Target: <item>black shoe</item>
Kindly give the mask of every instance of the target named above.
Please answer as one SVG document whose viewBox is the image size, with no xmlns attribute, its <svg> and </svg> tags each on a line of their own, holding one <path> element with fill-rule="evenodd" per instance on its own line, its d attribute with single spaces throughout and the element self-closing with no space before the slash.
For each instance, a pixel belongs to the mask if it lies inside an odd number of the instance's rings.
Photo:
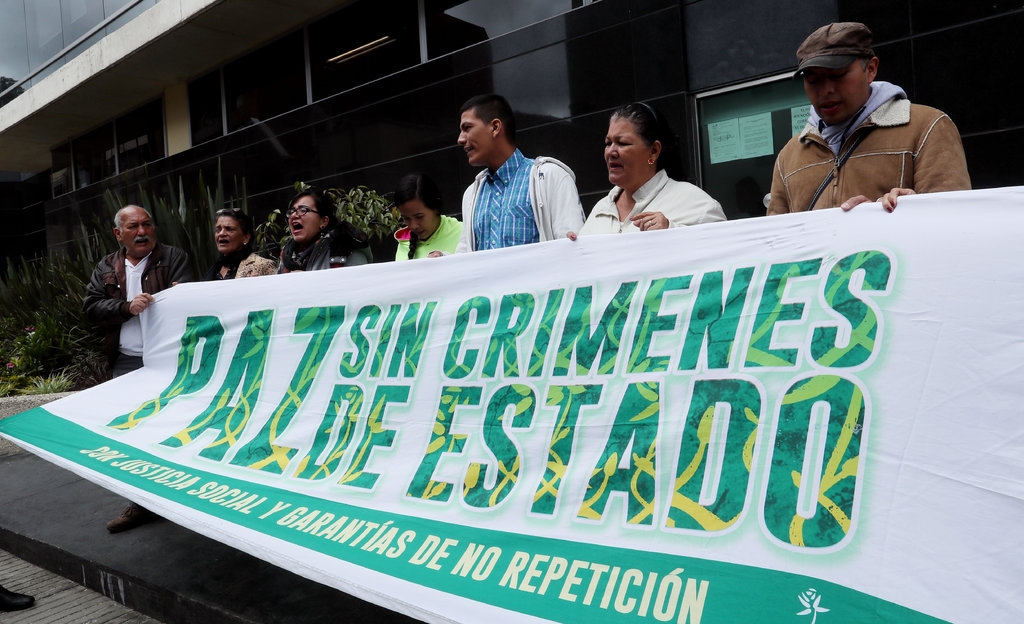
<svg viewBox="0 0 1024 624">
<path fill-rule="evenodd" d="M 157 518 L 156 514 L 146 509 L 135 503 L 130 503 L 119 516 L 106 525 L 107 530 L 111 533 L 116 533 L 128 530 L 149 522 Z"/>
<path fill-rule="evenodd" d="M 34 597 L 9 591 L 0 586 L 0 611 L 15 611 L 30 608 L 34 603 Z"/>
</svg>

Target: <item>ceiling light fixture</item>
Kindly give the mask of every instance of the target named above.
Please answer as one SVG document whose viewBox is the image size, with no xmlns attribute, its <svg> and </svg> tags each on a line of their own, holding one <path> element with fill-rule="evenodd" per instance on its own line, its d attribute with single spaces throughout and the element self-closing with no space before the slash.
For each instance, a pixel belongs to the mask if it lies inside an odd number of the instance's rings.
<svg viewBox="0 0 1024 624">
<path fill-rule="evenodd" d="M 326 63 L 334 65 L 339 65 L 345 62 L 394 42 L 394 38 L 390 36 L 385 36 L 373 41 L 365 44 L 329 59 Z"/>
</svg>

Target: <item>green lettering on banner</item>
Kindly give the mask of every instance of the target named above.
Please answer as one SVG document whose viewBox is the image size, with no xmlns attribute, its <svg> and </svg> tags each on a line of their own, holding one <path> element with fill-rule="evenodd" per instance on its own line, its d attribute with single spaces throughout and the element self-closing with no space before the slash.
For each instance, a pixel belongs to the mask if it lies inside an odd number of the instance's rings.
<svg viewBox="0 0 1024 624">
<path fill-rule="evenodd" d="M 489 323 L 491 304 L 490 300 L 484 297 L 475 297 L 463 303 L 458 312 L 447 348 L 443 366 L 445 376 L 452 379 L 461 379 L 470 375 L 475 367 L 478 356 L 478 350 L 468 348 L 460 361 L 460 351 L 470 324 L 470 316 L 475 317 L 475 324 L 482 325 Z"/>
<path fill-rule="evenodd" d="M 557 420 L 551 438 L 545 472 L 536 491 L 531 509 L 533 513 L 550 515 L 554 513 L 558 499 L 561 483 L 570 464 L 580 409 L 584 406 L 598 404 L 603 390 L 602 385 L 574 385 L 570 386 L 549 386 L 546 405 L 559 408 Z"/>
<path fill-rule="evenodd" d="M 199 453 L 203 457 L 220 461 L 231 446 L 237 443 L 238 437 L 244 429 L 257 401 L 266 365 L 266 357 L 271 335 L 270 330 L 274 315 L 272 310 L 249 312 L 247 323 L 242 332 L 224 382 L 211 403 L 204 411 L 197 415 L 189 426 L 160 443 L 171 448 L 182 447 L 192 442 L 202 433 L 211 428 L 217 430 L 216 439 Z"/>
<path fill-rule="evenodd" d="M 432 480 L 434 470 L 445 453 L 461 453 L 467 436 L 463 434 L 452 434 L 450 431 L 456 408 L 461 405 L 480 405 L 482 389 L 477 387 L 444 386 L 439 401 L 439 405 L 429 442 L 424 455 L 407 490 L 407 496 L 427 500 L 447 501 L 451 497 L 453 483 Z"/>
<path fill-rule="evenodd" d="M 400 304 L 394 304 L 390 306 L 388 314 L 381 327 L 376 348 L 370 366 L 369 376 L 379 378 L 382 372 L 384 360 L 387 348 L 390 344 L 392 332 L 397 320 L 402 307 Z"/>
<path fill-rule="evenodd" d="M 258 434 L 237 452 L 230 463 L 273 474 L 283 474 L 297 449 L 276 445 L 276 440 L 288 428 L 309 392 L 319 372 L 321 364 L 345 318 L 345 310 L 343 306 L 300 308 L 296 314 L 294 334 L 311 334 L 309 342 L 297 366 L 284 396 Z"/>
<path fill-rule="evenodd" d="M 585 498 L 578 512 L 578 517 L 593 520 L 601 520 L 612 494 L 619 491 L 627 496 L 628 524 L 652 524 L 656 490 L 656 445 L 660 414 L 660 384 L 656 382 L 638 382 L 627 385 L 604 450 L 590 477 Z"/>
<path fill-rule="evenodd" d="M 309 452 L 300 462 L 294 477 L 315 480 L 327 479 L 336 470 L 353 437 L 364 400 L 364 390 L 358 385 L 337 384 L 334 390 Z M 330 441 L 336 429 L 338 430 L 337 441 L 323 462 L 317 463 Z M 347 411 L 341 418 L 343 405 L 347 406 Z"/>
<path fill-rule="evenodd" d="M 738 379 L 699 380 L 694 383 L 681 441 L 673 494 L 665 527 L 717 532 L 733 525 L 739 518 L 744 508 L 752 474 L 753 454 L 764 400 L 761 389 L 750 381 Z M 709 486 L 714 497 L 701 495 Z"/>
<path fill-rule="evenodd" d="M 157 398 L 149 400 L 133 411 L 112 420 L 107 426 L 128 431 L 158 413 L 173 399 L 179 396 L 196 392 L 209 383 L 216 369 L 216 361 L 225 330 L 219 319 L 214 316 L 187 317 L 178 355 L 176 373 L 170 384 Z M 196 357 L 199 353 L 199 367 L 196 366 Z"/>
<path fill-rule="evenodd" d="M 622 282 L 617 292 L 603 312 L 593 331 L 591 331 L 591 314 L 593 291 L 591 286 L 580 287 L 575 292 L 559 345 L 553 374 L 557 376 L 567 376 L 571 365 L 575 361 L 575 373 L 580 376 L 589 374 L 600 351 L 601 357 L 597 373 L 607 375 L 613 372 L 630 307 L 638 282 Z"/>
<path fill-rule="evenodd" d="M 505 432 L 506 417 L 510 407 L 512 411 L 509 427 L 515 429 L 528 428 L 532 423 L 536 408 L 537 398 L 532 388 L 523 384 L 512 384 L 498 389 L 488 403 L 483 430 L 484 441 L 497 460 L 497 476 L 494 487 L 486 487 L 488 464 L 474 462 L 468 467 L 464 485 L 464 499 L 469 506 L 480 508 L 492 508 L 498 506 L 512 491 L 517 483 L 522 462 L 517 447 Z"/>
<path fill-rule="evenodd" d="M 775 264 L 770 267 L 756 315 L 755 322 L 746 359 L 746 365 L 753 367 L 791 367 L 797 364 L 798 349 L 772 349 L 771 343 L 775 326 L 779 322 L 799 320 L 803 314 L 804 303 L 782 303 L 782 297 L 790 279 L 816 275 L 821 265 L 821 258 L 797 262 Z"/>
<path fill-rule="evenodd" d="M 706 343 L 707 370 L 728 369 L 736 342 L 739 322 L 743 315 L 744 305 L 754 271 L 754 267 L 743 267 L 734 272 L 727 296 L 724 297 L 724 276 L 722 271 L 709 272 L 702 275 L 696 300 L 693 305 L 677 370 L 684 371 L 697 369 L 703 347 Z"/>
<path fill-rule="evenodd" d="M 856 500 L 861 438 L 866 419 L 865 393 L 854 381 L 834 375 L 819 375 L 794 382 L 784 396 L 778 418 L 763 511 L 765 525 L 770 533 L 781 542 L 807 548 L 824 548 L 837 545 L 847 537 L 851 528 Z"/>
<path fill-rule="evenodd" d="M 825 367 L 853 367 L 865 363 L 873 353 L 879 323 L 874 311 L 850 290 L 854 276 L 860 273 L 863 277 L 860 290 L 879 292 L 888 291 L 892 269 L 891 260 L 880 251 L 866 251 L 844 257 L 830 271 L 826 282 L 824 296 L 828 305 L 848 321 L 852 329 L 845 346 L 840 346 L 837 339 L 839 333 L 837 327 L 818 327 L 814 330 L 811 345 L 811 357 Z"/>
<path fill-rule="evenodd" d="M 518 339 L 529 326 L 535 306 L 535 298 L 530 293 L 518 293 L 503 296 L 501 302 L 495 328 L 492 333 L 483 366 L 483 376 L 491 378 L 496 376 L 498 362 L 502 362 L 502 369 L 505 377 L 517 377 L 520 373 Z"/>
<path fill-rule="evenodd" d="M 627 373 L 663 372 L 669 369 L 669 356 L 650 356 L 650 350 L 655 333 L 674 330 L 677 322 L 677 315 L 660 315 L 659 313 L 663 298 L 667 292 L 689 289 L 692 276 L 680 276 L 653 280 L 645 295 L 630 354 L 627 369 Z"/>
<path fill-rule="evenodd" d="M 351 464 L 339 483 L 366 489 L 372 489 L 380 474 L 364 471 L 374 447 L 390 448 L 394 440 L 395 430 L 384 427 L 384 417 L 387 407 L 392 403 L 407 403 L 410 390 L 409 386 L 378 386 L 368 414 L 362 438 L 358 444 Z"/>
<path fill-rule="evenodd" d="M 430 302 L 424 305 L 422 315 L 418 314 L 420 307 L 420 302 L 414 302 L 409 305 L 400 327 L 395 346 L 390 362 L 388 373 L 389 378 L 398 378 L 400 366 L 402 375 L 407 378 L 415 377 L 426 341 L 431 319 L 436 306 L 436 302 Z"/>
<path fill-rule="evenodd" d="M 383 313 L 379 306 L 369 305 L 360 309 L 350 330 L 349 337 L 356 349 L 342 354 L 339 365 L 339 373 L 346 378 L 356 378 L 363 372 L 370 350 L 370 343 L 363 329 L 374 330 Z"/>
<path fill-rule="evenodd" d="M 564 299 L 564 289 L 557 289 L 549 292 L 545 308 L 540 320 L 534 339 L 528 367 L 528 377 L 538 377 L 543 375 L 553 332 L 561 308 L 561 304 Z"/>
</svg>

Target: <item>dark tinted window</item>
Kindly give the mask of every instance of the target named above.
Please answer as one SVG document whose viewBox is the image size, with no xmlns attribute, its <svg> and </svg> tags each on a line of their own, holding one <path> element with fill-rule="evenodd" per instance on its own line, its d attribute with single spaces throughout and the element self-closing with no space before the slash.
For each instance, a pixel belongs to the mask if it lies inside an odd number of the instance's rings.
<svg viewBox="0 0 1024 624">
<path fill-rule="evenodd" d="M 53 197 L 69 192 L 73 189 L 71 175 L 71 152 L 70 143 L 65 143 L 51 150 L 52 166 L 50 177 L 51 191 Z"/>
<path fill-rule="evenodd" d="M 384 2 L 365 0 L 353 4 L 308 27 L 313 100 L 318 100 L 414 65 L 420 62 L 417 5 L 416 0 L 403 0 Z"/>
<path fill-rule="evenodd" d="M 108 123 L 87 134 L 72 141 L 72 150 L 74 162 L 76 188 L 81 188 L 115 174 L 114 141 L 113 124 Z"/>
<path fill-rule="evenodd" d="M 227 117 L 228 132 L 263 121 L 306 104 L 303 37 L 299 30 L 223 67 Z"/>
<path fill-rule="evenodd" d="M 191 134 L 191 142 L 193 146 L 223 135 L 223 120 L 220 75 L 220 71 L 216 70 L 189 83 L 188 88 L 190 128 Z"/>
<path fill-rule="evenodd" d="M 512 31 L 569 11 L 592 2 L 592 0 L 520 0 L 499 5 L 490 0 L 425 0 L 428 57 L 433 58 Z"/>
<path fill-rule="evenodd" d="M 163 109 L 161 100 L 157 100 L 134 111 L 116 120 L 116 129 L 119 170 L 123 172 L 164 156 Z"/>
</svg>

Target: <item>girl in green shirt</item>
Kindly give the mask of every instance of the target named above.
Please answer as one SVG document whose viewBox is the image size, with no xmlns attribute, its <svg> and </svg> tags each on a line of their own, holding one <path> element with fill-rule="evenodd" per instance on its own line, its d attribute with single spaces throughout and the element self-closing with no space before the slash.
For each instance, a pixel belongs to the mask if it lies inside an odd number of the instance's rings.
<svg viewBox="0 0 1024 624">
<path fill-rule="evenodd" d="M 442 214 L 442 202 L 440 190 L 432 178 L 424 174 L 409 174 L 402 178 L 394 194 L 394 201 L 406 226 L 395 233 L 395 239 L 399 242 L 395 260 L 400 261 L 453 253 L 461 235 L 462 223 L 456 219 Z"/>
</svg>

